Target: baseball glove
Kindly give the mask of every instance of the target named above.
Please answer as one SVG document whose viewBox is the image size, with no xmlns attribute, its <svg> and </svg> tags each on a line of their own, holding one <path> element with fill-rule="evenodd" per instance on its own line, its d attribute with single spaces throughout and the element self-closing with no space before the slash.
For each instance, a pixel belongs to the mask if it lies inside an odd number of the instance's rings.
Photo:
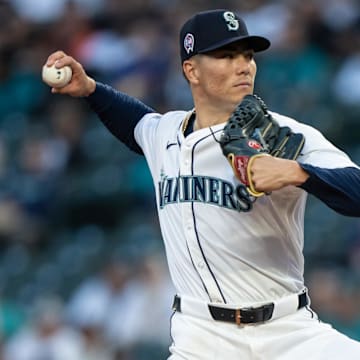
<svg viewBox="0 0 360 360">
<path fill-rule="evenodd" d="M 264 192 L 260 192 L 256 190 L 251 176 L 251 167 L 253 162 L 256 157 L 270 155 L 276 157 L 295 160 L 302 149 L 305 140 L 303 134 L 299 133 L 295 133 L 288 127 L 280 127 L 270 114 L 264 102 L 257 95 L 246 95 L 243 100 L 236 108 L 224 128 L 223 133 L 220 139 L 220 145 L 223 153 L 229 161 L 237 178 L 246 186 L 249 193 L 253 196 L 258 197 L 264 195 Z"/>
</svg>

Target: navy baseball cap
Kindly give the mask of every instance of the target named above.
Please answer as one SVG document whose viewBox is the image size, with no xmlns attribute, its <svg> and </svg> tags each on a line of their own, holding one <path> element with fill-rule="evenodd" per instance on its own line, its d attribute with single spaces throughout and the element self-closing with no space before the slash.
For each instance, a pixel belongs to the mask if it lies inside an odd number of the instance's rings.
<svg viewBox="0 0 360 360">
<path fill-rule="evenodd" d="M 195 55 L 205 53 L 219 48 L 234 42 L 245 42 L 249 49 L 259 52 L 270 48 L 270 41 L 264 37 L 260 36 L 249 35 L 245 22 L 235 13 L 224 9 L 206 11 L 197 13 L 184 23 L 180 32 L 180 43 L 181 61 L 183 62 Z"/>
</svg>

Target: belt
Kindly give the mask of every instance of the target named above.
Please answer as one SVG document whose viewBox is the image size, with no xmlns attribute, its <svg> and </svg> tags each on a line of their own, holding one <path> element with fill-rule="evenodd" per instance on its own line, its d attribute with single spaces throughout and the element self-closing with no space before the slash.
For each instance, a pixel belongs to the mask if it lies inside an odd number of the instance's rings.
<svg viewBox="0 0 360 360">
<path fill-rule="evenodd" d="M 232 308 L 224 306 L 219 306 L 199 301 L 189 297 L 175 295 L 173 306 L 173 310 L 179 312 L 190 315 L 207 319 L 212 319 L 218 321 L 223 321 L 238 324 L 248 324 L 264 322 L 273 319 L 288 315 L 308 305 L 309 301 L 306 289 L 302 293 L 290 295 L 273 302 L 256 307 Z"/>
</svg>

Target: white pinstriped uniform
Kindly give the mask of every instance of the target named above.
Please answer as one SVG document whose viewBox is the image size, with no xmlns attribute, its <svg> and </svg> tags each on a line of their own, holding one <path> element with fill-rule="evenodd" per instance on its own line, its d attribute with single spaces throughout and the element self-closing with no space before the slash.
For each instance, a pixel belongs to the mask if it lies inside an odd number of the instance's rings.
<svg viewBox="0 0 360 360">
<path fill-rule="evenodd" d="M 292 294 L 297 294 L 304 290 L 303 273 L 304 264 L 303 253 L 303 223 L 307 193 L 298 187 L 290 186 L 257 199 L 249 213 L 239 210 L 235 189 L 239 183 L 215 139 L 219 139 L 225 123 L 196 131 L 184 138 L 182 130 L 184 120 L 189 114 L 183 111 L 174 111 L 162 115 L 153 113 L 145 115 L 135 128 L 135 138 L 142 149 L 147 160 L 154 182 L 161 229 L 165 245 L 170 272 L 177 292 L 180 296 L 206 303 L 220 303 L 239 307 L 256 306 L 267 302 L 278 301 Z M 271 113 L 281 126 L 288 126 L 295 132 L 302 132 L 307 140 L 298 161 L 325 168 L 357 167 L 347 155 L 332 145 L 316 129 L 275 113 Z M 209 350 L 214 343 L 207 344 L 200 353 L 205 357 L 193 354 L 181 355 L 181 341 L 175 337 L 174 358 L 199 359 L 229 359 L 242 353 L 229 351 L 226 358 L 226 346 L 218 357 L 210 357 Z M 186 315 L 176 314 L 173 323 L 173 333 L 177 335 L 177 328 L 186 326 L 181 323 Z M 222 337 L 235 326 L 216 322 L 216 328 Z M 289 316 L 314 316 L 308 310 L 303 309 Z M 329 331 L 329 338 L 334 344 L 334 330 Z M 244 326 L 243 331 L 250 331 L 254 326 Z M 215 326 L 213 321 L 207 320 L 209 328 Z M 350 342 L 360 351 L 357 343 Z M 311 319 L 311 325 L 319 324 Z M 202 338 L 207 336 L 205 328 Z M 242 347 L 237 343 L 238 352 Z M 190 317 L 195 322 L 201 320 Z"/>
</svg>

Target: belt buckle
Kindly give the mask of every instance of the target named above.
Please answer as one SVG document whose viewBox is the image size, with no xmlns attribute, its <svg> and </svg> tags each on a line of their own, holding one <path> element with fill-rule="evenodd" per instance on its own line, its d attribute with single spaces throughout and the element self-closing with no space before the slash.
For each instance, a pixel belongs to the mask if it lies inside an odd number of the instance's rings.
<svg viewBox="0 0 360 360">
<path fill-rule="evenodd" d="M 269 303 L 263 305 L 259 307 L 254 307 L 242 308 L 243 314 L 242 318 L 244 323 L 251 323 L 262 322 L 270 320 L 272 316 L 274 308 L 274 303 Z"/>
<path fill-rule="evenodd" d="M 235 322 L 239 327 L 241 324 L 241 311 L 240 309 L 236 309 L 235 312 Z"/>
</svg>

